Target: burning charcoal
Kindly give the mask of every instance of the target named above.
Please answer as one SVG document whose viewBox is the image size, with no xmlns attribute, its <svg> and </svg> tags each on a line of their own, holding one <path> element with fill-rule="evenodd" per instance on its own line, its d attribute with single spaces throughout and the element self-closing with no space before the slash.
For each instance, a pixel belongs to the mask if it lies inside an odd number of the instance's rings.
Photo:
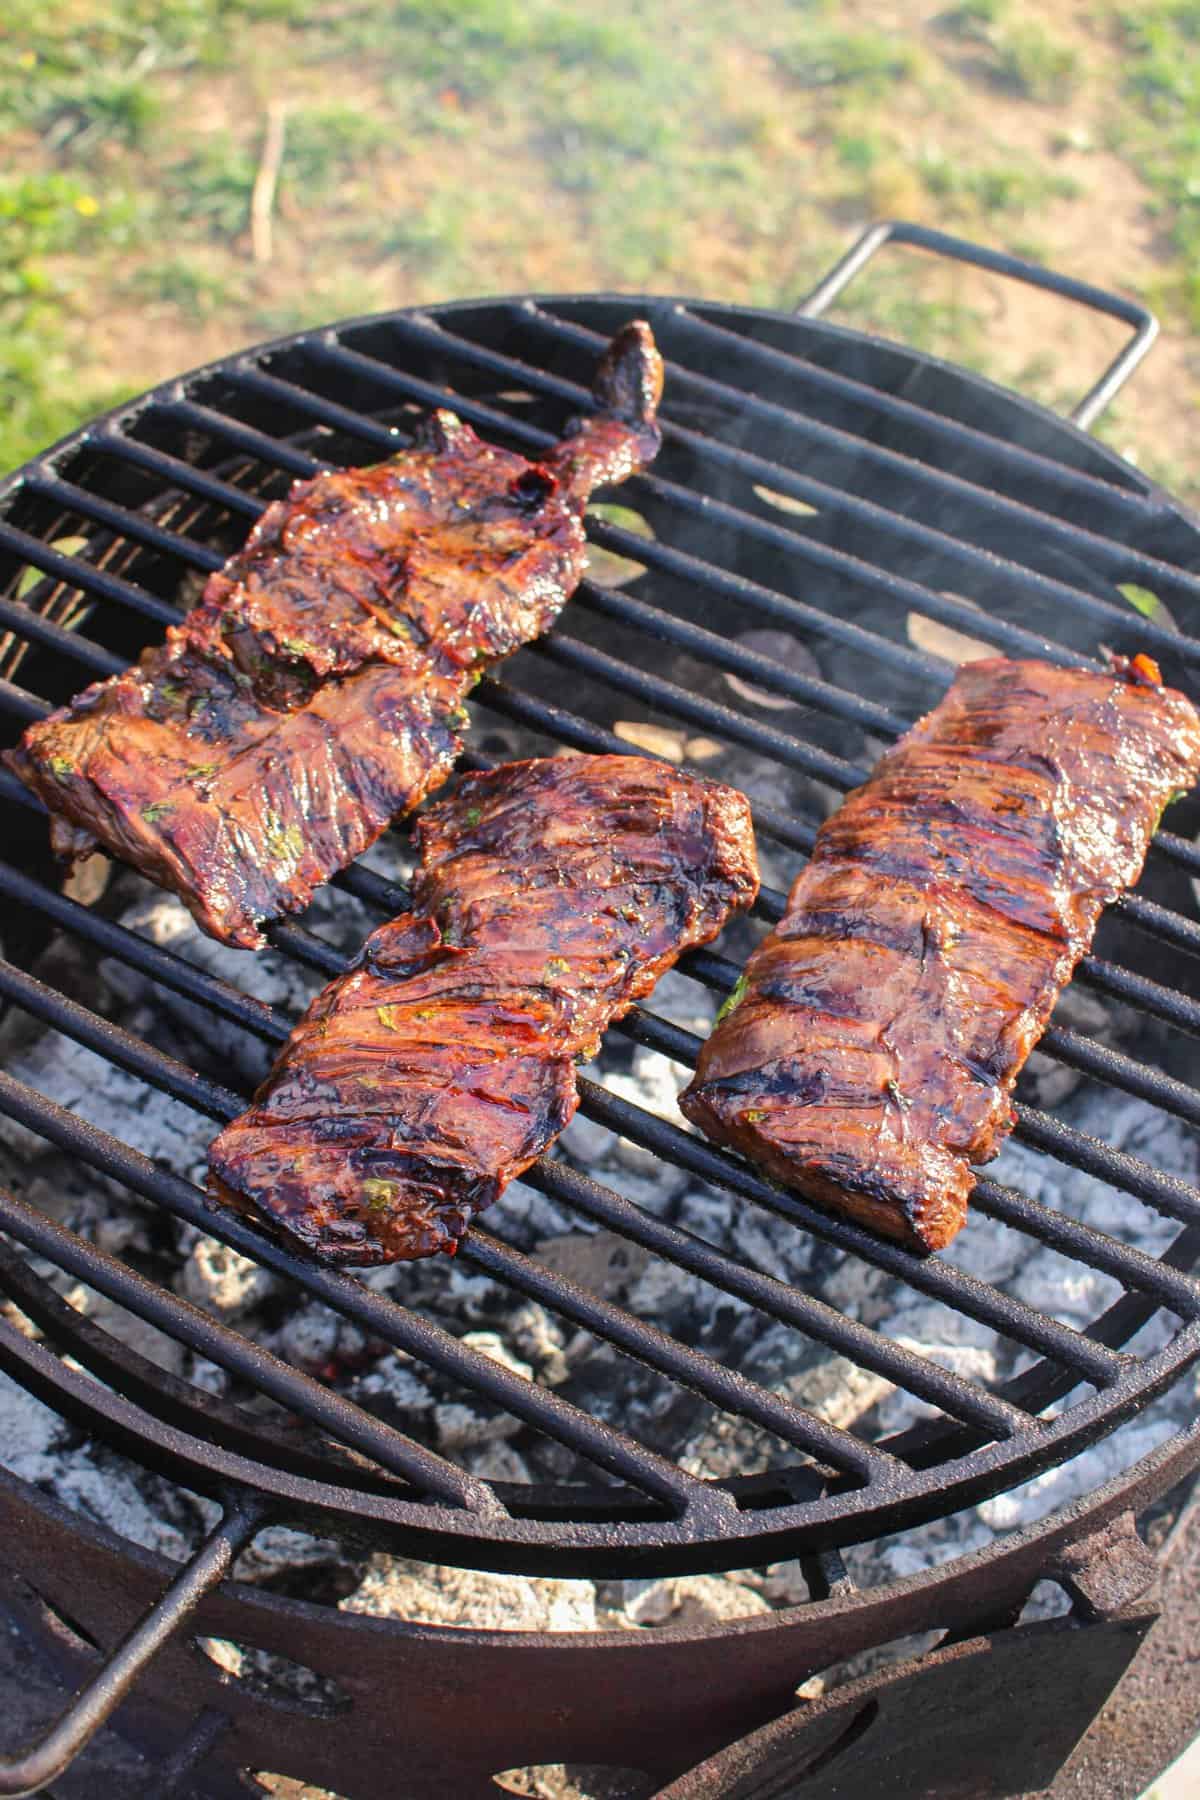
<svg viewBox="0 0 1200 1800">
<path fill-rule="evenodd" d="M 1119 1297 L 1121 1290 L 1119 1284 L 1097 1271 L 1088 1269 L 1052 1250 L 1041 1250 L 1025 1260 L 1009 1288 L 1015 1297 L 1076 1328 L 1084 1325 L 1106 1306 Z"/>
<path fill-rule="evenodd" d="M 540 1243 L 538 1247 L 539 1260 L 570 1280 L 606 1298 L 614 1298 L 624 1293 L 643 1271 L 649 1259 L 649 1251 L 613 1232 L 598 1231 L 590 1235 L 574 1232 Z"/>
<path fill-rule="evenodd" d="M 666 1162 L 639 1162 L 631 1156 L 627 1162 L 624 1158 L 597 1172 L 597 1178 L 614 1191 L 656 1217 L 672 1217 L 677 1199 L 689 1180 L 688 1173 Z M 639 1150 L 640 1146 L 630 1145 L 631 1150 Z"/>
<path fill-rule="evenodd" d="M 782 668 L 807 677 L 820 677 L 820 666 L 810 650 L 793 635 L 774 628 L 758 628 L 740 633 L 735 640 L 739 647 L 764 657 Z M 757 708 L 782 711 L 793 709 L 801 704 L 788 696 L 755 685 L 736 673 L 726 672 L 723 679 L 738 698 Z"/>
<path fill-rule="evenodd" d="M 47 1031 L 23 1054 L 7 1062 L 8 1074 L 31 1085 L 71 1113 L 116 1135 L 135 1150 L 190 1177 L 203 1180 L 212 1120 L 163 1094 L 57 1031 Z M 0 1117 L 0 1142 L 33 1161 L 45 1150 L 44 1140 L 6 1115 Z M 113 1190 L 124 1196 L 126 1190 L 114 1181 Z M 96 1183 L 108 1187 L 107 1178 L 98 1174 Z"/>
<path fill-rule="evenodd" d="M 270 1581 L 291 1571 L 345 1562 L 344 1554 L 336 1543 L 290 1527 L 268 1526 L 258 1534 L 250 1546 L 239 1558 L 235 1568 L 236 1579 L 254 1582 Z"/>
<path fill-rule="evenodd" d="M 1066 1463 L 980 1505 L 977 1512 L 984 1523 L 999 1533 L 1017 1529 L 1065 1506 L 1082 1495 L 1096 1493 L 1104 1484 L 1148 1455 L 1173 1433 L 1194 1420 L 1194 1399 L 1177 1387 L 1172 1398 L 1171 1411 L 1174 1415 L 1134 1421 Z"/>
<path fill-rule="evenodd" d="M 532 1380 L 533 1370 L 530 1364 L 520 1360 L 497 1333 L 490 1331 L 475 1331 L 464 1334 L 461 1341 L 503 1367 L 527 1380 Z"/>
<path fill-rule="evenodd" d="M 279 1332 L 279 1352 L 286 1360 L 303 1369 L 329 1376 L 344 1368 L 352 1368 L 363 1361 L 367 1342 L 359 1328 L 329 1308 L 319 1304 L 310 1304 L 290 1314 Z"/>
<path fill-rule="evenodd" d="M 712 1188 L 692 1189 L 683 1197 L 677 1212 L 676 1221 L 681 1228 L 719 1248 L 726 1248 L 733 1227 L 734 1209 L 733 1196 Z"/>
<path fill-rule="evenodd" d="M 624 1583 L 626 1614 L 638 1626 L 679 1625 L 692 1627 L 763 1615 L 771 1611 L 770 1605 L 759 1593 L 732 1577 L 698 1575 L 646 1581 L 631 1580 Z"/>
<path fill-rule="evenodd" d="M 556 1237 L 574 1229 L 587 1232 L 591 1228 L 585 1219 L 575 1220 L 566 1208 L 526 1183 L 515 1179 L 497 1200 L 494 1217 L 499 1231 L 524 1251 L 529 1251 L 541 1239 Z"/>
<path fill-rule="evenodd" d="M 617 1144 L 617 1134 L 608 1128 L 588 1118 L 578 1111 L 559 1138 L 560 1148 L 566 1151 L 575 1164 L 587 1172 L 596 1169 L 610 1158 Z M 580 1071 L 590 1078 L 596 1078 L 592 1071 Z"/>
<path fill-rule="evenodd" d="M 278 1283 L 270 1271 L 213 1238 L 200 1235 L 193 1246 L 178 1279 L 179 1291 L 194 1304 L 218 1317 L 233 1318 L 257 1306 L 277 1289 Z"/>
<path fill-rule="evenodd" d="M 1086 989 L 1073 985 L 1065 990 L 1055 1006 L 1052 1022 L 1054 1026 L 1071 1030 L 1105 1044 L 1114 1045 L 1122 1036 L 1120 1014 L 1128 1014 L 1130 1009 L 1109 1007 Z M 1057 1061 L 1047 1053 L 1034 1051 L 1023 1072 L 1018 1090 L 1020 1097 L 1043 1109 L 1052 1109 L 1058 1106 L 1081 1086 L 1085 1078 L 1079 1071 Z"/>
<path fill-rule="evenodd" d="M 112 1197 L 102 1182 L 76 1160 L 49 1150 L 39 1144 L 42 1152 L 25 1170 L 25 1179 L 20 1179 L 18 1159 L 4 1157 L 3 1177 L 7 1185 L 13 1186 L 30 1205 L 77 1233 L 101 1241 L 101 1233 L 113 1222 L 108 1215 Z M 140 1213 L 131 1211 L 126 1220 L 133 1241 L 144 1235 Z"/>
<path fill-rule="evenodd" d="M 696 1321 L 703 1321 L 707 1327 L 716 1323 L 712 1313 L 713 1290 L 696 1276 L 657 1259 L 649 1262 L 628 1294 L 628 1307 L 638 1316 L 651 1320 L 674 1335 L 688 1337 Z"/>
<path fill-rule="evenodd" d="M 396 1353 L 390 1353 L 379 1361 L 371 1371 L 355 1380 L 351 1389 L 352 1397 L 372 1411 L 386 1416 L 403 1417 L 432 1409 L 435 1398 L 413 1368 Z"/>
<path fill-rule="evenodd" d="M 567 1378 L 568 1370 L 563 1350 L 564 1340 L 563 1331 L 539 1302 L 530 1301 L 518 1307 L 508 1320 L 509 1335 L 521 1355 L 527 1358 L 536 1371 L 539 1382 L 551 1386 L 557 1385 Z"/>
<path fill-rule="evenodd" d="M 460 1402 L 436 1404 L 433 1415 L 438 1444 L 442 1450 L 453 1454 L 472 1447 L 516 1435 L 522 1428 L 520 1420 L 506 1412 L 494 1411 L 486 1415 Z"/>
<path fill-rule="evenodd" d="M 182 1346 L 158 1330 L 154 1326 L 102 1294 L 77 1284 L 62 1295 L 66 1302 L 100 1328 L 157 1367 L 171 1374 L 178 1374 L 183 1367 L 184 1353 Z"/>
<path fill-rule="evenodd" d="M 884 1335 L 903 1347 L 914 1350 L 938 1366 L 987 1388 L 996 1384 L 1001 1362 L 1012 1359 L 993 1329 L 967 1316 L 937 1305 L 916 1301 L 884 1320 L 880 1328 Z M 917 1421 L 936 1416 L 936 1409 L 906 1391 L 896 1390 L 883 1400 L 878 1413 L 879 1427 L 886 1433 L 901 1431 Z"/>
<path fill-rule="evenodd" d="M 494 1441 L 468 1452 L 465 1461 L 470 1473 L 488 1481 L 527 1485 L 532 1484 L 533 1477 L 528 1464 L 506 1441 Z"/>
<path fill-rule="evenodd" d="M 230 1377 L 225 1369 L 201 1356 L 193 1354 L 187 1360 L 186 1377 L 190 1384 L 216 1397 L 221 1397 L 227 1393 L 230 1383 Z"/>
<path fill-rule="evenodd" d="M 269 947 L 253 958 L 222 944 L 200 929 L 179 899 L 150 891 L 123 912 L 120 922 L 136 934 L 291 1017 L 303 1010 L 322 983 L 320 975 Z M 177 993 L 129 966 L 111 959 L 101 966 L 111 986 L 129 1005 L 153 1000 L 187 1036 L 249 1085 L 258 1085 L 269 1069 L 276 1046 L 220 1016 L 209 1007 Z M 344 949 L 355 947 L 371 926 L 364 909 L 348 895 L 338 894 L 336 906 L 321 895 L 309 914 L 321 914 L 312 928 L 344 939 Z"/>
<path fill-rule="evenodd" d="M 339 1604 L 344 1611 L 438 1625 L 461 1625 L 468 1619 L 476 1629 L 540 1631 L 574 1631 L 595 1629 L 595 1589 L 591 1581 L 525 1577 L 477 1572 L 395 1558 L 374 1557 L 360 1586 Z"/>
</svg>

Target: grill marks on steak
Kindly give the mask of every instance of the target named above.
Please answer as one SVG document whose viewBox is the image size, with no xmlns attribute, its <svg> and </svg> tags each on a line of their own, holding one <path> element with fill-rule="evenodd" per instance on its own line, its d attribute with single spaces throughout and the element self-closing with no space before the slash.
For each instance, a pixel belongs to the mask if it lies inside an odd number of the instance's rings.
<svg viewBox="0 0 1200 1800">
<path fill-rule="evenodd" d="M 574 1062 L 594 1055 L 604 1028 L 626 1011 L 686 949 L 713 939 L 732 910 L 751 904 L 759 885 L 748 803 L 734 791 L 636 756 L 556 758 L 516 764 L 468 780 L 420 820 L 413 911 L 372 933 L 355 968 L 326 988 L 298 1025 L 250 1110 L 223 1131 L 209 1153 L 213 1191 L 243 1208 L 252 1205 L 326 1259 L 348 1264 L 378 1263 L 453 1250 L 471 1220 L 558 1135 L 577 1108 Z"/>
<path fill-rule="evenodd" d="M 662 365 L 648 326 L 634 321 L 613 340 L 593 384 L 599 415 L 581 421 L 538 463 L 482 441 L 449 411 L 432 414 L 413 445 L 379 466 L 319 474 L 267 509 L 239 553 L 209 579 L 199 606 L 130 670 L 94 685 L 28 732 L 8 762 L 51 808 L 54 847 L 73 856 L 96 839 L 181 896 L 205 929 L 228 942 L 258 947 L 261 922 L 305 907 L 313 891 L 444 779 L 460 750 L 465 696 L 486 667 L 548 628 L 582 576 L 585 554 L 583 511 L 595 487 L 623 480 L 656 454 Z"/>
<path fill-rule="evenodd" d="M 1152 662 L 1114 658 L 1111 674 L 994 658 L 963 666 L 945 699 L 884 756 L 874 773 L 820 829 L 811 861 L 793 884 L 784 918 L 748 961 L 741 993 L 707 1042 L 680 1108 L 711 1137 L 742 1151 L 779 1181 L 916 1249 L 941 1249 L 963 1224 L 974 1177 L 970 1164 L 990 1161 L 1012 1127 L 1011 1089 L 1107 905 L 1136 880 L 1164 805 L 1200 775 L 1200 721 L 1186 697 L 1162 686 Z"/>
</svg>

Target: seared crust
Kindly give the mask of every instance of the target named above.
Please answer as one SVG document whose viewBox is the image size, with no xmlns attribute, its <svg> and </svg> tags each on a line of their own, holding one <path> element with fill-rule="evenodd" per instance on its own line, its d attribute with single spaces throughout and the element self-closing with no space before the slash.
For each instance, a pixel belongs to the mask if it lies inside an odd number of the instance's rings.
<svg viewBox="0 0 1200 1800">
<path fill-rule="evenodd" d="M 539 464 L 483 442 L 451 413 L 438 411 L 422 428 L 417 444 L 377 467 L 321 473 L 266 510 L 241 551 L 209 579 L 200 605 L 130 670 L 95 685 L 27 732 L 8 763 L 56 815 L 55 845 L 78 855 L 96 839 L 182 897 L 206 931 L 233 944 L 261 945 L 260 922 L 305 907 L 313 891 L 444 779 L 460 749 L 464 698 L 488 664 L 545 631 L 578 583 L 585 561 L 583 510 L 594 487 L 623 479 L 655 456 L 662 364 L 648 327 L 636 321 L 619 333 L 596 372 L 597 415 L 580 422 Z"/>
<path fill-rule="evenodd" d="M 604 1027 L 624 1013 L 686 949 L 714 938 L 732 909 L 750 905 L 759 885 L 748 803 L 732 790 L 639 757 L 559 757 L 513 765 L 470 779 L 420 820 L 412 912 L 372 933 L 355 967 L 324 990 L 297 1026 L 251 1108 L 222 1132 L 210 1151 L 211 1186 L 218 1197 L 258 1211 L 328 1261 L 365 1265 L 453 1251 L 470 1221 L 561 1132 L 578 1105 L 573 1064 L 594 1054 Z"/>
<path fill-rule="evenodd" d="M 712 1138 L 739 1149 L 781 1182 L 918 1250 L 943 1248 L 964 1222 L 976 1165 L 991 1159 L 1012 1127 L 1011 1089 L 1077 962 L 1090 945 L 1100 911 L 1136 880 L 1163 807 L 1200 774 L 1200 721 L 1186 697 L 1162 686 L 1149 658 L 1117 659 L 1106 674 L 993 658 L 963 666 L 945 699 L 882 758 L 873 776 L 821 827 L 811 860 L 792 887 L 785 916 L 747 963 L 743 990 L 705 1045 L 680 1108 Z"/>
</svg>

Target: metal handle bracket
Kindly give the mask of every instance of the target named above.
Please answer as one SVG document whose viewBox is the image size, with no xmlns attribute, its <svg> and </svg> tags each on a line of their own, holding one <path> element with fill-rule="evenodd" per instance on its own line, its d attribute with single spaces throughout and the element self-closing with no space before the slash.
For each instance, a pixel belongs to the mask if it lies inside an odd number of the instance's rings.
<svg viewBox="0 0 1200 1800">
<path fill-rule="evenodd" d="M 1142 361 L 1159 333 L 1157 317 L 1137 301 L 1058 273 L 1014 255 L 985 247 L 911 221 L 882 221 L 870 226 L 830 271 L 794 309 L 799 317 L 818 318 L 885 244 L 900 244 L 923 249 L 952 261 L 965 263 L 1023 282 L 1130 325 L 1134 333 L 1086 395 L 1068 414 L 1071 423 L 1088 430 Z"/>
</svg>

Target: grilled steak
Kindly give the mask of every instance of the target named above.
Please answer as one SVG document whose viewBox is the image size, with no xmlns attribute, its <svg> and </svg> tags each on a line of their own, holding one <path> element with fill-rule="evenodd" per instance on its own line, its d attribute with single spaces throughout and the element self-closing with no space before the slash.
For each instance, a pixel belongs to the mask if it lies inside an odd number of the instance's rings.
<svg viewBox="0 0 1200 1800">
<path fill-rule="evenodd" d="M 748 803 L 734 791 L 635 756 L 558 758 L 511 765 L 471 779 L 420 820 L 413 911 L 372 933 L 355 967 L 321 993 L 298 1025 L 250 1110 L 221 1132 L 209 1153 L 213 1192 L 245 1209 L 251 1203 L 309 1248 L 338 1263 L 369 1264 L 453 1251 L 468 1223 L 563 1130 L 578 1105 L 573 1062 L 593 1055 L 606 1024 L 624 1013 L 686 949 L 714 938 L 732 909 L 751 904 L 758 887 Z"/>
<path fill-rule="evenodd" d="M 28 732 L 7 761 L 52 810 L 55 848 L 74 857 L 97 840 L 182 897 L 206 931 L 233 944 L 260 946 L 259 922 L 305 907 L 314 888 L 367 847 L 390 822 L 443 780 L 461 747 L 465 695 L 488 665 L 546 629 L 579 582 L 585 562 L 583 511 L 594 487 L 624 479 L 656 454 L 662 366 L 648 326 L 635 321 L 617 336 L 599 367 L 594 389 L 599 414 L 580 422 L 538 464 L 484 442 L 450 412 L 434 413 L 412 446 L 377 467 L 319 474 L 267 509 L 241 551 L 208 580 L 200 605 L 133 668 L 93 686 Z"/>
<path fill-rule="evenodd" d="M 1107 905 L 1137 879 L 1163 807 L 1200 774 L 1200 721 L 1187 698 L 1162 686 L 1154 663 L 1139 656 L 1104 674 L 994 658 L 965 665 L 944 700 L 883 757 L 875 772 L 820 829 L 811 860 L 792 887 L 785 916 L 748 961 L 744 978 L 703 1051 L 681 1110 L 712 1138 L 741 1150 L 776 1179 L 919 1250 L 942 1248 L 964 1223 L 974 1164 L 990 1160 L 1012 1127 L 1011 1089 Z"/>
</svg>

